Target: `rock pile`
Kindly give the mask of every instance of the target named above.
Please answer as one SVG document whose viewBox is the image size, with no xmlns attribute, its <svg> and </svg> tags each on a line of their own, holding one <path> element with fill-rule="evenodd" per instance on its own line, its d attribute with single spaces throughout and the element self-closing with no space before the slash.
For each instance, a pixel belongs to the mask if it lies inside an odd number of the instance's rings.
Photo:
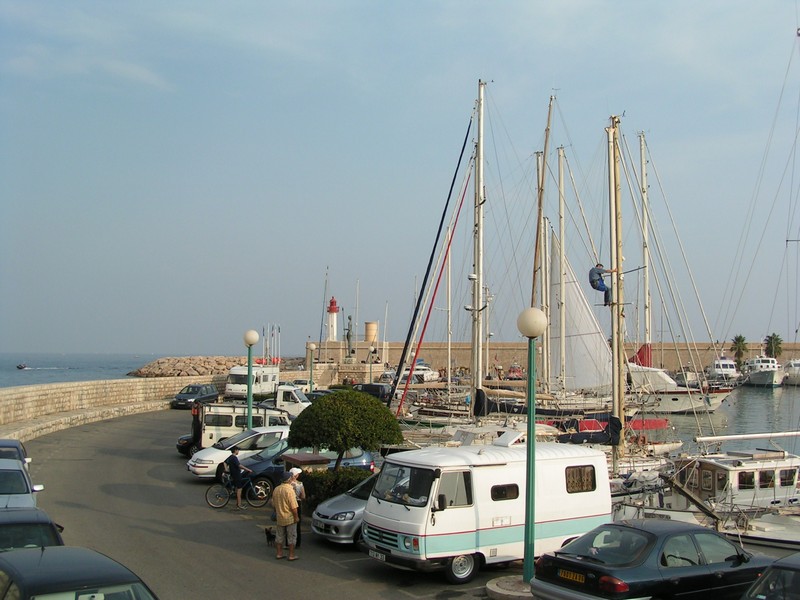
<svg viewBox="0 0 800 600">
<path fill-rule="evenodd" d="M 218 375 L 227 375 L 232 366 L 247 365 L 247 357 L 210 356 L 194 356 L 190 357 L 166 357 L 155 360 L 136 370 L 128 373 L 129 376 L 140 377 L 172 377 Z M 282 361 L 280 370 L 295 369 L 303 362 L 301 358 L 287 358 Z"/>
<path fill-rule="evenodd" d="M 215 375 L 224 375 L 228 373 L 231 367 L 239 365 L 247 365 L 247 357 L 234 357 L 218 356 L 214 357 L 198 356 L 191 357 L 166 357 L 155 360 L 134 371 L 128 373 L 129 376 L 142 377 L 169 377 Z"/>
</svg>

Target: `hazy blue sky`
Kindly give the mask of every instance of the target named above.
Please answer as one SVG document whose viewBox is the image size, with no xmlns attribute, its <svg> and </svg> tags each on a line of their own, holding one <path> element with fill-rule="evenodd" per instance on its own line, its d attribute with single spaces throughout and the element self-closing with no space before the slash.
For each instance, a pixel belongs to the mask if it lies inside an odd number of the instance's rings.
<svg viewBox="0 0 800 600">
<path fill-rule="evenodd" d="M 796 182 L 790 155 L 797 125 L 798 4 L 790 1 L 440 2 L 197 2 L 0 1 L 0 283 L 0 352 L 132 352 L 168 354 L 241 354 L 244 330 L 279 323 L 284 354 L 300 354 L 304 341 L 319 337 L 325 286 L 357 323 L 379 321 L 391 340 L 404 337 L 481 79 L 487 81 L 487 283 L 495 297 L 491 328 L 496 340 L 518 339 L 514 322 L 529 296 L 531 251 L 516 228 L 530 225 L 534 151 L 541 150 L 549 95 L 557 97 L 548 162 L 555 169 L 555 147 L 566 145 L 577 184 L 597 207 L 588 212 L 604 261 L 608 258 L 604 131 L 609 115 L 620 114 L 628 145 L 638 154 L 636 133 L 645 131 L 656 171 L 648 173 L 652 194 L 663 188 L 715 338 L 728 339 L 739 332 L 754 341 L 773 331 L 792 342 L 797 321 L 793 291 L 773 308 L 787 237 L 796 237 L 789 208 Z M 465 242 L 454 253 L 454 290 L 464 289 Z M 467 313 L 457 309 L 454 335 L 464 332 Z M 458 225 L 470 233 L 471 209 L 467 206 Z M 709 338 L 692 312 L 696 338 Z M 741 237 L 753 244 L 736 257 Z M 592 260 L 575 266 L 582 277 Z M 430 334 L 442 339 L 440 324 Z M 632 269 L 640 259 L 627 256 Z"/>
</svg>

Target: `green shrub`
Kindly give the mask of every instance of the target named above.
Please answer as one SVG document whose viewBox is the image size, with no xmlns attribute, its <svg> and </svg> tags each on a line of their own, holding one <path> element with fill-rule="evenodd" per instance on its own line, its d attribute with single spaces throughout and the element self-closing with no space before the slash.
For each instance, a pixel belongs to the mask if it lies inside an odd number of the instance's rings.
<svg viewBox="0 0 800 600">
<path fill-rule="evenodd" d="M 300 478 L 304 485 L 308 510 L 313 511 L 318 504 L 330 498 L 343 493 L 371 475 L 369 470 L 350 467 L 343 467 L 336 471 L 332 470 L 306 471 Z"/>
</svg>

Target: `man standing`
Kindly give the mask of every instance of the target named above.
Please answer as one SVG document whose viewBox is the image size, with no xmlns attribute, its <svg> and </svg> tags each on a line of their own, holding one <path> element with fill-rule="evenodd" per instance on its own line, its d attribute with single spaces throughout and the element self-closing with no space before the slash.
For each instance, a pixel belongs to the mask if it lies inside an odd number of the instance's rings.
<svg viewBox="0 0 800 600">
<path fill-rule="evenodd" d="M 589 281 L 592 288 L 596 290 L 604 292 L 604 306 L 611 306 L 611 289 L 605 285 L 603 278 L 603 274 L 615 272 L 615 269 L 608 270 L 604 268 L 603 264 L 597 262 L 596 266 L 589 271 Z"/>
<path fill-rule="evenodd" d="M 224 460 L 227 467 L 233 484 L 236 490 L 236 510 L 244 510 L 244 506 L 242 503 L 242 489 L 244 485 L 244 481 L 242 475 L 242 471 L 253 472 L 248 468 L 242 466 L 238 458 L 239 449 L 236 445 L 230 448 L 231 454 Z"/>
<path fill-rule="evenodd" d="M 302 473 L 301 469 L 297 467 L 293 467 L 288 472 L 293 476 L 290 482 L 295 491 L 298 504 L 298 519 L 296 525 L 296 532 L 297 534 L 295 547 L 299 549 L 301 545 L 301 533 L 302 509 L 303 503 L 306 499 L 305 489 L 303 483 L 299 481 L 299 477 Z"/>
<path fill-rule="evenodd" d="M 283 559 L 284 542 L 288 547 L 288 560 L 293 561 L 297 559 L 295 555 L 295 547 L 297 539 L 297 522 L 299 521 L 297 495 L 292 485 L 293 475 L 287 471 L 282 474 L 282 483 L 273 491 L 272 501 L 276 516 L 277 527 L 276 534 L 276 559 Z"/>
</svg>

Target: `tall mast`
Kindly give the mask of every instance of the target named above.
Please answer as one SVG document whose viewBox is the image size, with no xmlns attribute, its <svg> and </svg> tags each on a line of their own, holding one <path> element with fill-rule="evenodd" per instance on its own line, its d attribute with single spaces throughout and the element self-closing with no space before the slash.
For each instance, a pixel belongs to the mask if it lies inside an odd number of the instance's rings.
<svg viewBox="0 0 800 600">
<path fill-rule="evenodd" d="M 640 144 L 641 180 L 642 224 L 643 256 L 642 265 L 644 275 L 643 282 L 644 308 L 644 344 L 651 345 L 651 301 L 649 275 L 649 208 L 647 174 L 646 147 L 644 131 L 639 134 Z"/>
<path fill-rule="evenodd" d="M 559 220 L 559 294 L 558 298 L 559 322 L 559 345 L 560 367 L 559 377 L 561 388 L 561 396 L 563 400 L 566 396 L 566 370 L 565 366 L 566 360 L 566 309 L 564 297 L 566 280 L 565 251 L 565 208 L 564 185 L 564 147 L 560 146 L 558 150 Z"/>
<path fill-rule="evenodd" d="M 483 319 L 482 312 L 484 307 L 483 292 L 483 207 L 485 200 L 484 191 L 483 138 L 484 129 L 483 123 L 485 82 L 479 79 L 478 102 L 478 131 L 475 152 L 475 168 L 476 172 L 474 202 L 474 269 L 472 275 L 472 335 L 472 381 L 473 393 L 482 388 L 483 374 Z"/>
<path fill-rule="evenodd" d="M 624 432 L 624 409 L 625 383 L 623 334 L 624 316 L 624 297 L 622 285 L 622 243 L 620 165 L 618 135 L 619 116 L 610 116 L 610 125 L 606 128 L 608 144 L 609 196 L 610 239 L 611 265 L 614 271 L 611 275 L 612 285 L 612 348 L 613 362 L 612 371 L 613 413 L 622 423 Z M 624 435 L 620 434 L 619 443 L 613 447 L 612 470 L 614 474 L 618 473 L 618 459 L 624 455 Z"/>
<path fill-rule="evenodd" d="M 551 95 L 549 102 L 547 122 L 545 132 L 544 148 L 541 166 L 538 171 L 537 183 L 538 187 L 537 192 L 537 205 L 538 217 L 537 222 L 538 226 L 536 234 L 531 296 L 531 307 L 536 306 L 536 293 L 538 277 L 538 271 L 543 263 L 540 254 L 540 238 L 544 236 L 541 228 L 543 211 L 545 174 L 546 174 L 546 159 L 549 148 L 549 141 L 552 111 L 555 97 Z M 543 289 L 542 293 L 543 297 L 545 292 Z"/>
</svg>

